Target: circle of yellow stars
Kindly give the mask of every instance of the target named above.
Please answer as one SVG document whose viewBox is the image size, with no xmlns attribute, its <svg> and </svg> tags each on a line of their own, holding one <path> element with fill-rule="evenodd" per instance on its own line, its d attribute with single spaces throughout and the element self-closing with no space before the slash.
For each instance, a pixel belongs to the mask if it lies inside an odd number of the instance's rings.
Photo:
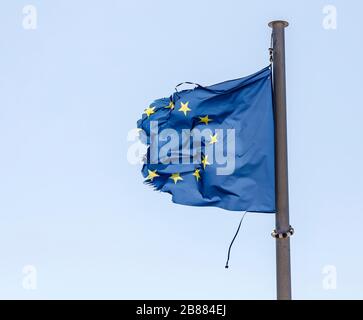
<svg viewBox="0 0 363 320">
<path fill-rule="evenodd" d="M 192 109 L 189 106 L 189 102 L 180 102 L 180 108 L 177 110 L 187 116 L 189 111 L 190 113 Z M 153 181 L 153 179 L 161 176 L 157 172 L 157 170 L 148 170 L 148 174 L 145 180 Z M 174 173 L 170 175 L 169 179 L 173 180 L 174 184 L 177 184 L 178 182 L 183 180 L 180 173 Z M 207 125 L 214 120 L 209 118 L 209 114 L 204 116 L 199 116 L 199 123 L 202 123 Z M 155 113 L 155 107 L 150 106 L 144 110 L 144 114 L 146 114 L 148 118 Z M 208 155 L 203 156 L 201 161 L 204 171 L 209 164 L 208 160 Z M 194 176 L 197 182 L 201 179 L 200 169 L 195 169 L 192 175 Z M 210 139 L 209 144 L 214 144 L 218 142 L 218 137 L 217 133 L 213 135 L 210 135 Z M 165 108 L 172 110 L 176 109 L 173 101 L 170 102 Z"/>
</svg>

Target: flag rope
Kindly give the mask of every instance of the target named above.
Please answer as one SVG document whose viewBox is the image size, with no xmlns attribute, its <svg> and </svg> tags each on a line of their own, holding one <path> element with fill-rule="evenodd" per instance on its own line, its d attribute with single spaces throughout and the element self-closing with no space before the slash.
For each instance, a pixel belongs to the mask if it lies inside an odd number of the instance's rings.
<svg viewBox="0 0 363 320">
<path fill-rule="evenodd" d="M 245 216 L 247 212 L 248 211 L 245 211 L 239 223 L 239 225 L 235 234 L 231 242 L 228 250 L 228 254 L 226 263 L 225 268 L 229 269 L 227 268 L 229 268 L 228 262 L 229 264 L 231 249 L 233 244 L 238 234 L 242 223 Z"/>
</svg>

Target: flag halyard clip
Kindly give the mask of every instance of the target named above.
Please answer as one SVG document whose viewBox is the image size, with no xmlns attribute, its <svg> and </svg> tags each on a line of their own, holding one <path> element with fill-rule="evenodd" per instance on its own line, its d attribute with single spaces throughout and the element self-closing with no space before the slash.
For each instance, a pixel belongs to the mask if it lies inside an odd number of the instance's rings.
<svg viewBox="0 0 363 320">
<path fill-rule="evenodd" d="M 271 65 L 273 62 L 273 58 L 274 48 L 273 50 L 274 45 L 273 40 L 274 40 L 274 36 L 273 32 L 271 33 L 270 46 L 268 50 L 269 52 L 269 60 Z"/>
<path fill-rule="evenodd" d="M 291 237 L 294 233 L 294 228 L 293 228 L 290 226 L 289 230 L 285 232 L 277 232 L 276 229 L 274 230 L 273 231 L 271 234 L 272 237 L 278 239 L 283 239 Z"/>
<path fill-rule="evenodd" d="M 273 61 L 273 48 L 271 47 L 268 49 L 269 53 L 269 61 L 272 65 Z"/>
</svg>

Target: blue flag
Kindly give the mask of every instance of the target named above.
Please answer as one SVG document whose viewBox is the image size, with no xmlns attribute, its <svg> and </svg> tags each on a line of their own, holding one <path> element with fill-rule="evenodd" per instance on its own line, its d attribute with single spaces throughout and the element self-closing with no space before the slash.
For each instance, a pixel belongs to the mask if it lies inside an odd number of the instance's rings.
<svg viewBox="0 0 363 320">
<path fill-rule="evenodd" d="M 193 89 L 177 91 L 170 97 L 156 100 L 147 108 L 138 123 L 140 138 L 148 147 L 142 171 L 146 183 L 160 191 L 170 193 L 174 203 L 195 206 L 213 206 L 235 211 L 275 213 L 274 146 L 274 130 L 271 73 L 270 66 L 262 70 L 250 76 L 205 87 L 198 85 Z"/>
</svg>

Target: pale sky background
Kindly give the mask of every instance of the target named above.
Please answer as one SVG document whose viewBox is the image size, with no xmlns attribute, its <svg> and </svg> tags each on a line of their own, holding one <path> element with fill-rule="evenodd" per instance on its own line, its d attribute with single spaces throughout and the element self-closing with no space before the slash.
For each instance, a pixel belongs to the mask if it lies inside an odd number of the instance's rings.
<svg viewBox="0 0 363 320">
<path fill-rule="evenodd" d="M 267 65 L 271 33 L 266 23 L 275 19 L 286 19 L 291 23 L 286 32 L 287 67 L 290 200 L 291 223 L 296 232 L 291 241 L 292 259 L 293 297 L 300 299 L 363 299 L 363 261 L 362 238 L 363 214 L 363 153 L 362 54 L 363 50 L 362 1 L 232 1 L 158 1 L 85 0 L 19 1 L 1 2 L 0 27 L 0 298 L 36 299 L 40 298 L 163 299 L 275 299 L 275 244 L 270 234 L 274 226 L 274 215 L 248 214 L 232 252 L 229 270 L 224 268 L 228 246 L 240 219 L 240 214 L 213 208 L 187 207 L 173 204 L 168 194 L 157 193 L 143 184 L 139 165 L 129 165 L 126 155 L 128 147 L 127 134 L 135 125 L 145 107 L 155 99 L 171 95 L 175 85 L 183 81 L 192 81 L 206 85 L 251 74 Z M 35 5 L 38 15 L 36 30 L 23 29 L 23 6 Z M 323 7 L 330 4 L 337 8 L 337 30 L 325 30 Z M 28 290 L 23 287 L 23 267 L 28 265 L 36 267 L 36 290 Z M 328 265 L 335 266 L 337 274 L 336 290 L 325 290 L 323 268 Z"/>
</svg>

